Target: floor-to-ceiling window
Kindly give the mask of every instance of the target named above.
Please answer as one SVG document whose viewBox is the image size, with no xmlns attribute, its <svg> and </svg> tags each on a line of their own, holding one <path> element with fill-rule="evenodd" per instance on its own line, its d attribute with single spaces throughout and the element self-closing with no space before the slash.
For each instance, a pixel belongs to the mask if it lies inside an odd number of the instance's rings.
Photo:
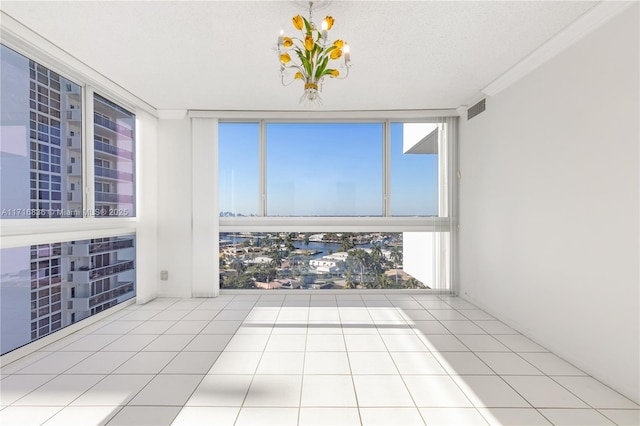
<svg viewBox="0 0 640 426">
<path fill-rule="evenodd" d="M 220 280 L 222 289 L 362 289 L 367 288 L 448 290 L 450 286 L 451 172 L 454 119 L 437 118 L 414 121 L 381 120 L 354 122 L 267 121 L 221 122 L 219 126 L 219 165 Z"/>
<path fill-rule="evenodd" d="M 0 316 L 0 353 L 4 354 L 135 296 L 136 292 L 135 265 L 135 230 L 123 232 L 135 214 L 135 115 L 76 79 L 68 77 L 2 44 L 0 48 L 1 69 L 0 164 Z"/>
</svg>

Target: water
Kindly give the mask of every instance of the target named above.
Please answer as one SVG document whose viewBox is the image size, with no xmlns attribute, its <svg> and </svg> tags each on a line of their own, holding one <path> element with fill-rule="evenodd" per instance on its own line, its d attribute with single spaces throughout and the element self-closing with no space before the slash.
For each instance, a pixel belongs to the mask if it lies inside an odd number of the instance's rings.
<svg viewBox="0 0 640 426">
<path fill-rule="evenodd" d="M 309 256 L 313 259 L 320 258 L 331 253 L 335 253 L 341 251 L 341 243 L 330 243 L 310 241 L 307 245 L 302 241 L 293 241 L 293 244 L 296 249 L 309 250 L 315 254 Z M 230 240 L 234 243 L 241 243 L 247 240 L 252 240 L 256 241 L 262 237 L 242 237 L 231 234 L 221 234 L 220 238 L 223 240 Z M 355 247 L 360 249 L 371 248 L 372 244 L 360 244 Z"/>
</svg>

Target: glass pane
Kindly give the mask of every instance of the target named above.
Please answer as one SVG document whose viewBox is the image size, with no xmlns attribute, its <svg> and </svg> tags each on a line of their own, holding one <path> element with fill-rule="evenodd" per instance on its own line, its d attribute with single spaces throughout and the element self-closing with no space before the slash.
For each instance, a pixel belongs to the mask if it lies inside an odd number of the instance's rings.
<svg viewBox="0 0 640 426">
<path fill-rule="evenodd" d="M 267 127 L 267 216 L 382 216 L 382 155 L 383 125 L 379 123 L 285 123 L 269 123 Z"/>
<path fill-rule="evenodd" d="M 448 260 L 442 257 L 449 240 L 449 233 L 415 232 L 389 233 L 374 232 L 370 233 L 296 233 L 221 233 L 220 248 L 220 271 L 221 289 L 247 288 L 252 289 L 346 289 L 361 288 L 418 289 L 448 289 Z"/>
<path fill-rule="evenodd" d="M 0 353 L 4 354 L 54 331 L 83 319 L 135 296 L 136 292 L 135 277 L 135 236 L 123 236 L 79 241 L 63 242 L 4 249 L 0 250 Z"/>
<path fill-rule="evenodd" d="M 107 217 L 111 216 L 128 217 L 135 217 L 135 115 L 130 112 L 98 95 L 94 95 L 94 150 L 95 208 L 97 217 Z"/>
<path fill-rule="evenodd" d="M 219 200 L 220 216 L 254 216 L 259 214 L 259 134 L 260 128 L 258 123 L 219 123 Z"/>
<path fill-rule="evenodd" d="M 2 71 L 0 81 L 1 102 L 0 109 L 0 207 L 2 219 L 23 218 L 82 217 L 83 200 L 82 187 L 82 154 L 81 150 L 82 108 L 81 87 L 52 71 L 1 45 L 0 50 L 0 67 Z"/>
<path fill-rule="evenodd" d="M 438 124 L 432 123 L 391 123 L 391 216 L 439 216 L 439 137 Z"/>
</svg>

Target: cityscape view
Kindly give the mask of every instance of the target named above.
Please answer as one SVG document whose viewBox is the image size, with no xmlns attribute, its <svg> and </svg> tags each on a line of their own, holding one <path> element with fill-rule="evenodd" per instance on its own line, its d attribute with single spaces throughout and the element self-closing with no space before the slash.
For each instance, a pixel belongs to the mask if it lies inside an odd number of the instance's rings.
<svg viewBox="0 0 640 426">
<path fill-rule="evenodd" d="M 0 146 L 0 220 L 72 218 L 118 216 L 135 216 L 135 115 L 98 94 L 92 96 L 93 113 L 91 118 L 82 115 L 84 94 L 81 86 L 40 64 L 4 46 L 0 46 L 0 61 L 2 68 L 0 118 L 1 131 Z M 0 349 L 3 354 L 113 306 L 135 296 L 135 236 L 95 238 L 83 234 L 82 240 L 47 242 L 29 240 L 17 247 L 10 244 L 0 250 Z M 87 121 L 91 123 L 93 140 L 83 141 Z M 87 180 L 87 157 L 93 162 L 93 180 Z M 93 202 L 87 197 L 89 186 L 93 189 Z"/>
<path fill-rule="evenodd" d="M 218 196 L 221 222 L 238 218 L 248 224 L 257 217 L 352 217 L 365 219 L 372 217 L 431 217 L 446 216 L 445 156 L 441 151 L 442 141 L 446 134 L 446 125 L 433 122 L 384 122 L 292 123 L 224 122 L 219 124 L 219 187 Z M 330 228 L 307 232 L 233 232 L 233 225 L 227 225 L 220 237 L 220 289 L 421 289 L 440 288 L 446 280 L 446 252 L 448 234 L 435 232 L 374 232 L 331 232 Z"/>
<path fill-rule="evenodd" d="M 222 289 L 423 289 L 430 288 L 429 284 L 420 281 L 403 270 L 403 233 L 296 233 L 220 233 L 220 280 Z"/>
<path fill-rule="evenodd" d="M 54 243 L 2 249 L 0 253 L 0 261 L 2 268 L 0 275 L 0 319 L 1 323 L 0 348 L 2 354 L 28 343 L 113 306 L 135 296 L 135 236 L 123 236 Z"/>
</svg>

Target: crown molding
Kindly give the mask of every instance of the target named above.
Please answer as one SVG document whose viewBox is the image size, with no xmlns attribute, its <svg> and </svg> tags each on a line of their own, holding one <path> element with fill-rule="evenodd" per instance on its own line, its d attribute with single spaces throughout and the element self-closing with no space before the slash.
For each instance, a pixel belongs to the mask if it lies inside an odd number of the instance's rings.
<svg viewBox="0 0 640 426">
<path fill-rule="evenodd" d="M 457 116 L 458 114 L 455 109 L 439 109 L 437 110 L 393 110 L 349 111 L 277 111 L 270 110 L 262 111 L 231 111 L 209 110 L 189 110 L 188 115 L 191 118 L 213 118 L 237 120 L 245 119 L 256 120 L 317 120 L 344 121 L 367 120 L 384 120 L 388 119 L 407 120 L 421 120 Z"/>
<path fill-rule="evenodd" d="M 186 119 L 188 111 L 185 109 L 157 109 L 159 119 L 170 120 L 177 120 Z"/>
<path fill-rule="evenodd" d="M 584 37 L 591 33 L 612 18 L 638 2 L 637 0 L 627 0 L 625 1 L 603 1 L 588 11 L 574 22 L 499 77 L 483 89 L 482 93 L 488 96 L 494 96 L 521 79 Z"/>
<path fill-rule="evenodd" d="M 82 86 L 91 86 L 99 92 L 128 109 L 141 109 L 156 117 L 157 113 L 154 107 L 130 92 L 107 77 L 43 37 L 0 9 L 0 41 L 7 47 L 37 62 Z"/>
</svg>

